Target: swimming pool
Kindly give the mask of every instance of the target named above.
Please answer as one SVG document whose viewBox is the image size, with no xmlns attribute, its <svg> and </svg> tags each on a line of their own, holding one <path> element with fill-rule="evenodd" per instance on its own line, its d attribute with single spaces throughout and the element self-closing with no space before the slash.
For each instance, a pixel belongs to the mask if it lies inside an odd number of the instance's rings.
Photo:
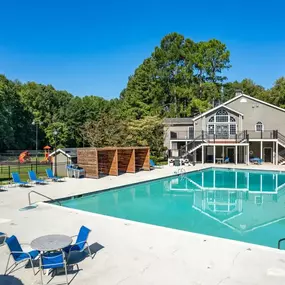
<svg viewBox="0 0 285 285">
<path fill-rule="evenodd" d="M 281 172 L 255 171 L 211 168 L 185 174 L 114 189 L 94 194 L 90 194 L 75 198 L 61 200 L 63 206 L 120 218 L 192 232 L 258 244 L 276 248 L 278 240 L 285 236 L 285 173 Z"/>
</svg>

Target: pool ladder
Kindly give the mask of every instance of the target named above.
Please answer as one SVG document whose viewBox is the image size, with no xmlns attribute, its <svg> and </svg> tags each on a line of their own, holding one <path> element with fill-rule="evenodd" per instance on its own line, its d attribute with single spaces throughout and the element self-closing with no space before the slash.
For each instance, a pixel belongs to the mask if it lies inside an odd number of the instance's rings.
<svg viewBox="0 0 285 285">
<path fill-rule="evenodd" d="M 281 242 L 285 241 L 285 238 L 281 238 L 278 242 L 278 248 L 279 250 L 281 246 Z"/>
<path fill-rule="evenodd" d="M 33 190 L 28 193 L 28 197 L 29 205 L 32 205 L 31 200 L 31 194 L 33 193 L 43 197 L 53 202 L 58 203 L 61 207 L 61 203 L 60 202 L 49 197 L 36 191 Z"/>
</svg>

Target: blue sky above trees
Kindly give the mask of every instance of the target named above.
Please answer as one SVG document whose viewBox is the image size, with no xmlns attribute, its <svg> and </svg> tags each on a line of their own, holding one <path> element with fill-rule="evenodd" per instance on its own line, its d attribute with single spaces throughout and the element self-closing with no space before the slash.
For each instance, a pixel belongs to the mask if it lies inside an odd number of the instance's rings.
<svg viewBox="0 0 285 285">
<path fill-rule="evenodd" d="M 285 73 L 285 19 L 283 13 L 285 6 L 282 0 L 264 1 L 251 0 L 227 1 L 171 1 L 167 0 L 121 1 L 72 1 L 62 0 L 38 1 L 32 0 L 28 1 L 14 0 L 1 3 L 0 69 L 8 78 L 54 85 L 58 89 L 64 89 L 76 95 L 85 95 L 92 94 L 108 98 L 118 97 L 128 80 L 128 76 L 147 58 L 165 35 L 171 32 L 177 32 L 196 41 L 206 41 L 214 37 L 226 44 L 231 53 L 231 63 L 233 67 L 226 74 L 230 80 L 241 80 L 246 77 L 265 87 L 270 88 L 274 81 Z"/>
</svg>

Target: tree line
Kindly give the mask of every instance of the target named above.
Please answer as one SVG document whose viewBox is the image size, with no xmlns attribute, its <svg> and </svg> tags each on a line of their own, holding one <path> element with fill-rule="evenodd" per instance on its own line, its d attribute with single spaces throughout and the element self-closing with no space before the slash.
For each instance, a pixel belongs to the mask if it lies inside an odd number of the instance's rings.
<svg viewBox="0 0 285 285">
<path fill-rule="evenodd" d="M 165 36 L 149 57 L 145 59 L 142 63 L 129 78 L 126 88 L 120 94 L 113 94 L 116 99 L 108 100 L 94 95 L 81 97 L 74 96 L 66 91 L 57 90 L 51 85 L 38 84 L 34 82 L 23 83 L 7 79 L 4 75 L 0 75 L 0 151 L 12 149 L 30 149 L 35 148 L 35 130 L 37 125 L 39 132 L 39 149 L 46 144 L 54 146 L 55 142 L 62 147 L 68 147 L 130 145 L 150 145 L 153 155 L 160 156 L 163 152 L 163 129 L 162 120 L 166 117 L 190 117 L 201 113 L 215 105 L 223 102 L 233 97 L 237 89 L 241 90 L 245 93 L 281 107 L 285 107 L 285 77 L 278 78 L 271 89 L 267 89 L 254 83 L 251 79 L 229 82 L 225 76 L 226 70 L 231 69 L 230 58 L 230 53 L 225 44 L 215 39 L 202 42 L 196 42 L 177 33 L 172 33 Z M 54 130 L 59 134 L 54 136 Z"/>
</svg>

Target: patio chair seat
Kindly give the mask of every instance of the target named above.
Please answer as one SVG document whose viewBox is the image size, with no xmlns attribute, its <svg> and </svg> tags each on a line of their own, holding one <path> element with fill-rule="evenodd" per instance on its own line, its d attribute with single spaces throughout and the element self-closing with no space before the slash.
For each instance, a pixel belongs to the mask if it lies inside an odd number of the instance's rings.
<svg viewBox="0 0 285 285">
<path fill-rule="evenodd" d="M 83 248 L 79 245 L 75 244 L 74 245 L 70 245 L 62 250 L 64 250 L 64 252 L 69 253 L 71 251 L 81 251 L 82 249 Z"/>
<path fill-rule="evenodd" d="M 15 261 L 19 262 L 20 261 L 27 258 L 29 254 L 31 257 L 31 259 L 35 259 L 40 253 L 39 251 L 35 250 L 34 250 L 26 253 L 20 253 L 15 259 Z"/>
</svg>

